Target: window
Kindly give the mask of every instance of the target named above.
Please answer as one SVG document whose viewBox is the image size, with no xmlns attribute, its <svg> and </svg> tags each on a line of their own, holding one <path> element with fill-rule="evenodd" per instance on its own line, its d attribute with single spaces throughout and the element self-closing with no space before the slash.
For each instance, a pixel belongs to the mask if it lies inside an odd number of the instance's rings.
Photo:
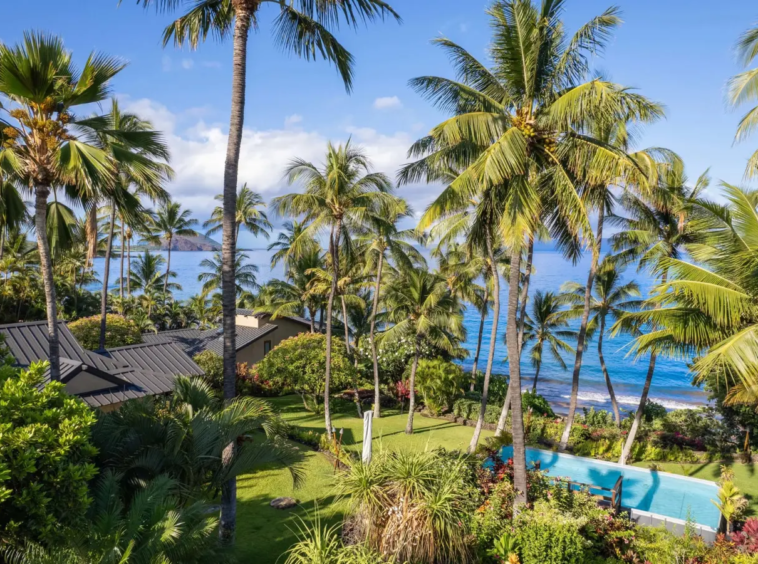
<svg viewBox="0 0 758 564">
<path fill-rule="evenodd" d="M 264 356 L 269 353 L 272 347 L 272 342 L 269 340 L 265 341 L 264 342 Z"/>
</svg>

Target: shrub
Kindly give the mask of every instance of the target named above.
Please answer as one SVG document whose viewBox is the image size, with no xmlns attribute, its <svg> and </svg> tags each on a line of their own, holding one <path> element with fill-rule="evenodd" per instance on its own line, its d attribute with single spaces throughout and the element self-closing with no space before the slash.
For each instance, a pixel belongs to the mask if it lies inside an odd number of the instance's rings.
<svg viewBox="0 0 758 564">
<path fill-rule="evenodd" d="M 522 393 L 522 405 L 525 412 L 531 409 L 534 415 L 539 415 L 550 418 L 554 418 L 555 414 L 546 399 L 538 393 L 529 391 Z"/>
<path fill-rule="evenodd" d="M 742 551 L 749 554 L 758 554 L 758 518 L 753 517 L 747 520 L 740 531 L 733 534 L 732 539 L 738 548 Z"/>
<path fill-rule="evenodd" d="M 438 415 L 451 409 L 453 402 L 464 393 L 463 387 L 466 381 L 466 377 L 461 367 L 453 363 L 439 359 L 423 359 L 419 361 L 416 376 L 416 385 L 423 398 L 425 405 L 433 415 Z M 410 377 L 411 366 L 407 367 L 405 376 Z"/>
<path fill-rule="evenodd" d="M 122 316 L 109 313 L 106 317 L 106 325 L 105 344 L 106 348 L 111 348 L 142 343 L 142 337 L 138 327 L 131 321 Z M 69 324 L 68 327 L 76 339 L 86 350 L 97 350 L 99 346 L 100 326 L 101 320 L 100 315 L 80 319 Z"/>
<path fill-rule="evenodd" d="M 192 358 L 196 363 L 205 373 L 204 377 L 216 390 L 221 390 L 223 386 L 223 358 L 215 352 L 207 350 L 197 354 Z"/>
<path fill-rule="evenodd" d="M 33 363 L 28 371 L 20 372 L 7 365 L 0 368 L 0 537 L 6 543 L 16 544 L 25 541 L 52 544 L 66 540 L 68 532 L 81 528 L 85 522 L 85 514 L 90 503 L 88 483 L 98 473 L 93 461 L 96 451 L 91 441 L 91 429 L 95 422 L 95 413 L 80 400 L 66 394 L 63 384 L 55 381 L 41 387 L 47 363 Z"/>
<path fill-rule="evenodd" d="M 656 420 L 665 418 L 667 414 L 667 410 L 664 406 L 653 401 L 648 399 L 643 409 L 643 417 L 646 423 L 651 423 Z"/>
<path fill-rule="evenodd" d="M 270 382 L 274 389 L 290 389 L 301 396 L 306 410 L 319 411 L 323 399 L 326 362 L 326 337 L 322 334 L 304 333 L 285 340 L 267 354 L 261 362 L 256 365 L 259 378 Z M 331 386 L 335 391 L 350 385 L 356 375 L 356 371 L 345 355 L 345 347 L 343 341 L 333 337 L 331 365 Z"/>
<path fill-rule="evenodd" d="M 592 544 L 582 537 L 581 530 L 587 523 L 587 519 L 583 517 L 575 517 L 564 513 L 544 501 L 538 501 L 533 510 L 523 511 L 517 518 L 515 522 L 517 541 L 522 564 L 582 564 L 586 562 L 588 550 Z"/>
<path fill-rule="evenodd" d="M 586 408 L 582 408 L 583 414 L 580 418 L 580 422 L 592 428 L 602 428 L 615 426 L 613 414 L 612 414 L 606 410 L 596 410 L 593 406 L 589 410 Z"/>
<path fill-rule="evenodd" d="M 492 373 L 488 390 L 488 397 L 491 402 L 502 404 L 506 396 L 508 389 L 508 381 L 507 376 Z M 485 373 L 478 370 L 474 390 L 480 395 L 482 394 Z"/>
</svg>

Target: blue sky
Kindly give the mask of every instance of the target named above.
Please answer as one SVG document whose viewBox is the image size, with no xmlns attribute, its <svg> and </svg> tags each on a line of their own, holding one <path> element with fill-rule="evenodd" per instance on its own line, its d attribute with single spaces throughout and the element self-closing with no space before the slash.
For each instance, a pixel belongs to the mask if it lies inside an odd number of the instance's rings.
<svg viewBox="0 0 758 564">
<path fill-rule="evenodd" d="M 281 179 L 283 166 L 294 156 L 318 161 L 327 140 L 342 141 L 350 135 L 366 148 L 378 169 L 394 176 L 410 143 L 444 118 L 407 87 L 408 78 L 430 74 L 452 76 L 445 56 L 428 41 L 444 34 L 486 61 L 489 32 L 485 2 L 478 0 L 390 0 L 404 20 L 402 25 L 387 21 L 356 30 L 342 29 L 337 35 L 357 59 L 354 92 L 347 94 L 336 72 L 324 62 L 308 63 L 282 53 L 270 38 L 274 8 L 266 8 L 249 45 L 248 96 L 240 178 L 263 193 L 266 199 L 287 190 Z M 161 32 L 172 16 L 143 10 L 130 0 L 87 0 L 6 2 L 0 22 L 0 40 L 9 44 L 19 40 L 24 29 L 37 29 L 60 35 L 79 62 L 93 49 L 123 58 L 130 64 L 114 81 L 114 91 L 129 108 L 153 120 L 166 133 L 172 148 L 178 177 L 168 189 L 201 219 L 210 213 L 212 196 L 220 191 L 229 107 L 231 74 L 231 44 L 209 41 L 194 52 L 161 45 Z M 667 107 L 667 119 L 647 129 L 639 146 L 664 146 L 682 154 L 692 180 L 710 165 L 715 196 L 719 179 L 740 184 L 746 159 L 758 143 L 758 138 L 733 146 L 733 136 L 741 111 L 730 111 L 723 100 L 727 78 L 739 71 L 733 49 L 739 34 L 758 19 L 758 6 L 746 0 L 729 0 L 718 3 L 695 0 L 618 0 L 624 22 L 596 65 L 612 80 L 633 87 Z M 568 0 L 565 21 L 570 31 L 611 5 L 601 0 Z M 438 188 L 414 185 L 401 191 L 418 209 L 423 209 Z"/>
</svg>

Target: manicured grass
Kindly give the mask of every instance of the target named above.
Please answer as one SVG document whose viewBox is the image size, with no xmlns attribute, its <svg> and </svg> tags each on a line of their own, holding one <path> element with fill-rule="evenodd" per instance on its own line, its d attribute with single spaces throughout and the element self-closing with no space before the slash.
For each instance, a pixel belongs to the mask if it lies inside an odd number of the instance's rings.
<svg viewBox="0 0 758 564">
<path fill-rule="evenodd" d="M 240 563 L 273 564 L 278 560 L 281 564 L 286 559 L 282 555 L 296 540 L 299 523 L 298 517 L 308 520 L 317 506 L 323 523 L 338 523 L 344 516 L 346 502 L 336 498 L 334 469 L 323 455 L 300 445 L 295 445 L 302 454 L 300 466 L 305 476 L 303 485 L 295 491 L 289 471 L 280 467 L 272 467 L 238 479 L 237 556 Z M 395 410 L 387 410 L 380 419 L 375 419 L 373 426 L 373 449 L 431 449 L 442 447 L 452 450 L 467 448 L 473 432 L 472 428 L 415 415 L 414 435 L 404 434 L 407 416 Z M 324 416 L 305 412 L 298 396 L 268 399 L 291 425 L 321 433 L 324 429 Z M 333 424 L 338 429 L 344 429 L 343 444 L 347 449 L 362 450 L 363 420 L 358 418 L 353 406 L 344 405 L 333 416 Z M 281 496 L 291 496 L 299 500 L 300 507 L 289 510 L 275 510 L 268 505 L 271 500 Z M 491 436 L 492 432 L 484 431 L 483 436 Z"/>
<path fill-rule="evenodd" d="M 740 491 L 750 502 L 752 514 L 758 514 L 758 469 L 755 464 L 732 463 L 731 467 L 735 476 L 735 484 Z M 657 463 L 660 468 L 668 472 L 717 482 L 720 476 L 720 470 L 722 463 L 717 462 L 697 464 L 669 463 Z M 650 466 L 650 462 L 641 462 L 634 465 L 646 468 Z"/>
</svg>

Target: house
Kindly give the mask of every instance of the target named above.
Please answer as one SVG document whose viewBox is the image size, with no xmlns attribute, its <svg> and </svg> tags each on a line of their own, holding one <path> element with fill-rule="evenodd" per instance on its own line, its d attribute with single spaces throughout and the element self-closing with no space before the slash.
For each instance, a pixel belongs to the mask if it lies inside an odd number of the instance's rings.
<svg viewBox="0 0 758 564">
<path fill-rule="evenodd" d="M 59 332 L 61 380 L 70 394 L 78 396 L 91 406 L 106 411 L 114 410 L 126 400 L 152 395 L 166 394 L 173 390 L 175 377 L 181 375 L 191 376 L 204 374 L 202 370 L 176 343 L 148 343 L 115 348 L 98 353 L 86 350 L 79 344 L 64 322 L 59 320 L 58 328 Z M 6 344 L 15 360 L 16 365 L 24 368 L 37 361 L 48 360 L 47 321 L 0 325 L 0 334 L 4 335 Z M 49 369 L 45 376 L 45 381 L 50 382 Z"/>
<path fill-rule="evenodd" d="M 236 322 L 236 362 L 241 363 L 255 364 L 261 361 L 266 354 L 283 340 L 311 330 L 311 323 L 309 319 L 295 316 L 284 316 L 271 319 L 271 314 L 242 309 L 237 309 Z M 214 328 L 209 330 L 183 329 L 142 335 L 145 342 L 153 344 L 164 343 L 171 343 L 181 347 L 189 357 L 206 350 L 212 351 L 219 355 L 223 355 L 223 330 Z"/>
</svg>

